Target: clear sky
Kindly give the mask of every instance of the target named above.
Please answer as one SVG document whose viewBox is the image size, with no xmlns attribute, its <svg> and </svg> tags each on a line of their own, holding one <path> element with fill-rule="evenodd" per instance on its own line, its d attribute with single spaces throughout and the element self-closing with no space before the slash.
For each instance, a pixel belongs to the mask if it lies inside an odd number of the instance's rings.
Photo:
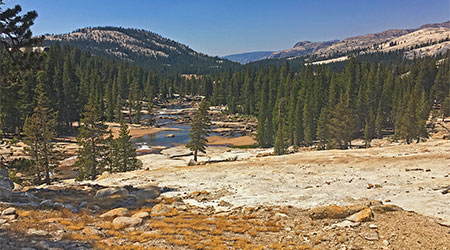
<svg viewBox="0 0 450 250">
<path fill-rule="evenodd" d="M 67 33 L 78 28 L 100 26 L 118 26 L 145 29 L 185 44 L 197 51 L 213 55 L 224 55 L 243 52 L 286 49 L 292 47 L 296 42 L 304 40 L 317 41 L 341 39 L 351 36 L 377 32 L 392 28 L 414 28 L 427 23 L 443 22 L 450 19 L 450 0 L 309 0 L 155 0 L 4 0 L 7 6 L 21 4 L 24 11 L 36 10 L 39 16 L 32 30 L 36 34 L 55 33 Z"/>
</svg>

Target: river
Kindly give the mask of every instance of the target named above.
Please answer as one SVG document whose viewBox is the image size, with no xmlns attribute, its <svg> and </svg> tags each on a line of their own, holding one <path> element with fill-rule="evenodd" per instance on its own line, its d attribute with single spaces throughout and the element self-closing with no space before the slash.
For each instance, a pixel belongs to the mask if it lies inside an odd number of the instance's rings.
<svg viewBox="0 0 450 250">
<path fill-rule="evenodd" d="M 179 115 L 173 114 L 175 110 L 183 109 L 179 106 L 172 106 L 169 108 L 165 108 L 160 110 L 158 114 L 154 115 L 157 126 L 177 129 L 172 131 L 163 131 L 153 134 L 149 134 L 142 137 L 133 139 L 133 141 L 138 148 L 143 148 L 147 147 L 156 146 L 171 147 L 183 144 L 187 144 L 190 140 L 189 135 L 191 127 L 189 124 L 183 123 L 177 123 L 176 121 Z M 220 134 L 215 132 L 211 132 L 208 136 L 213 136 L 215 135 L 220 136 Z M 173 119 L 167 119 L 155 118 L 157 117 L 169 117 Z M 148 115 L 143 115 L 143 120 L 148 119 Z M 166 137 L 170 134 L 174 135 L 174 137 Z M 218 127 L 211 127 L 214 129 Z"/>
</svg>

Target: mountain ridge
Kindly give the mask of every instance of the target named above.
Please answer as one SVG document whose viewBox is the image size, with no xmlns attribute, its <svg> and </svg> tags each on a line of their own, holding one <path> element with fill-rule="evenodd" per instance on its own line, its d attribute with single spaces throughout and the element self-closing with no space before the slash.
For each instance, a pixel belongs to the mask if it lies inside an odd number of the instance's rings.
<svg viewBox="0 0 450 250">
<path fill-rule="evenodd" d="M 267 59 L 267 57 L 273 53 L 275 51 L 255 51 L 253 52 L 249 52 L 234 54 L 232 54 L 221 57 L 227 59 L 231 61 L 238 62 L 242 64 L 245 64 L 251 62 Z"/>
<path fill-rule="evenodd" d="M 352 53 L 361 53 L 388 52 L 394 50 L 404 50 L 406 58 L 412 58 L 415 56 L 427 56 L 444 52 L 450 48 L 450 42 L 446 41 L 450 35 L 450 21 L 446 21 L 441 23 L 424 24 L 418 28 L 412 29 L 389 29 L 384 31 L 349 37 L 341 40 L 319 41 L 298 41 L 292 48 L 275 51 L 270 55 L 259 60 L 268 59 L 292 59 L 298 57 L 306 57 L 311 62 L 318 62 L 322 61 L 333 62 L 333 58 L 340 58 L 339 60 Z M 234 57 L 241 57 L 241 61 L 249 60 L 243 56 L 247 53 L 233 54 Z M 419 35 L 420 32 L 421 39 L 415 39 L 415 37 L 407 34 L 415 34 Z M 408 44 L 408 46 L 399 46 L 399 43 L 404 44 Z M 426 40 L 427 36 L 432 39 Z"/>
<path fill-rule="evenodd" d="M 153 32 L 141 29 L 128 28 L 108 26 L 102 26 L 98 27 L 88 27 L 75 30 L 75 31 L 63 34 L 49 35 L 45 36 L 44 45 L 51 45 L 57 43 L 70 45 L 83 50 L 87 50 L 94 54 L 107 57 L 121 61 L 131 62 L 146 68 L 151 68 L 157 71 L 163 71 L 185 73 L 199 73 L 229 66 L 234 64 L 226 60 L 204 54 L 193 50 L 188 46 L 175 41 Z"/>
</svg>

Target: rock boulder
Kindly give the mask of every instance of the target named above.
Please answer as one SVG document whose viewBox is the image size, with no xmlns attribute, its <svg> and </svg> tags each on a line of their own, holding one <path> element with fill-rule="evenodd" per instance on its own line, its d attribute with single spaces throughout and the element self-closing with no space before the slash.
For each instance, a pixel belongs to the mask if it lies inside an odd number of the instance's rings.
<svg viewBox="0 0 450 250">
<path fill-rule="evenodd" d="M 371 209 L 370 208 L 366 208 L 348 217 L 347 220 L 355 222 L 365 222 L 370 221 L 372 220 L 374 216 Z"/>
<path fill-rule="evenodd" d="M 5 215 L 9 215 L 16 214 L 16 208 L 12 207 L 10 207 L 2 211 L 1 215 L 3 216 Z"/>
<path fill-rule="evenodd" d="M 110 187 L 112 188 L 107 188 L 101 189 L 96 192 L 95 198 L 108 198 L 112 196 L 124 196 L 124 197 L 128 196 L 129 193 L 128 193 L 127 189 L 120 187 Z"/>
<path fill-rule="evenodd" d="M 139 212 L 133 215 L 131 215 L 133 216 L 131 217 L 144 219 L 150 217 L 150 214 L 147 212 L 146 212 L 142 211 L 144 212 Z"/>
<path fill-rule="evenodd" d="M 349 214 L 349 210 L 347 207 L 334 205 L 329 205 L 331 206 L 324 206 L 315 208 L 311 210 L 309 216 L 313 219 L 323 219 L 328 218 L 333 219 L 344 218 L 348 216 Z"/>
<path fill-rule="evenodd" d="M 122 217 L 128 215 L 128 209 L 126 208 L 115 208 L 117 209 L 113 209 L 101 215 L 100 214 L 100 218 L 107 218 Z"/>
<path fill-rule="evenodd" d="M 135 192 L 136 200 L 140 201 L 141 200 L 151 200 L 157 198 L 161 193 L 161 191 L 159 187 L 155 186 L 151 186 L 144 189 L 138 190 L 140 191 Z"/>
<path fill-rule="evenodd" d="M 153 207 L 152 206 L 151 216 L 153 217 L 160 216 L 164 216 L 173 212 L 174 208 L 171 206 L 164 204 L 158 204 Z"/>
<path fill-rule="evenodd" d="M 142 219 L 141 218 L 133 217 L 118 217 L 114 219 L 112 223 L 114 227 L 116 230 L 121 229 L 128 227 L 133 227 L 142 223 Z"/>
</svg>

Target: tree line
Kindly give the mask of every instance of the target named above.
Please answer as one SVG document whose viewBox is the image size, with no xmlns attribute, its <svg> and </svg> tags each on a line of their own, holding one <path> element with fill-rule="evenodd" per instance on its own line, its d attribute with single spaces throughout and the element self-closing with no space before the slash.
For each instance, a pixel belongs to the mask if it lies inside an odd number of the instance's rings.
<svg viewBox="0 0 450 250">
<path fill-rule="evenodd" d="M 342 70 L 336 70 L 333 65 L 292 67 L 287 62 L 282 66 L 245 67 L 237 71 L 227 70 L 219 74 L 185 78 L 179 75 L 158 74 L 127 63 L 117 63 L 68 46 L 53 46 L 45 53 L 27 52 L 21 63 L 30 66 L 23 70 L 14 67 L 12 56 L 2 56 L 2 87 L 0 95 L 0 127 L 5 134 L 18 134 L 22 130 L 25 119 L 31 115 L 39 96 L 36 86 L 40 84 L 46 92 L 53 110 L 57 112 L 58 133 L 62 134 L 70 130 L 73 124 L 80 121 L 84 107 L 91 96 L 98 107 L 101 120 L 119 122 L 124 108 L 129 111 L 125 118 L 128 122 L 141 123 L 144 108 L 151 114 L 155 100 L 170 99 L 174 94 L 189 95 L 203 95 L 214 105 L 226 105 L 229 113 L 240 113 L 258 117 L 258 143 L 264 147 L 274 146 L 278 134 L 284 137 L 282 145 L 310 145 L 317 141 L 322 148 L 347 148 L 353 138 L 364 138 L 370 145 L 370 140 L 381 137 L 387 130 L 408 142 L 426 136 L 424 126 L 433 103 L 442 105 L 441 111 L 447 113 L 449 93 L 449 53 L 439 57 L 431 57 L 390 65 L 351 58 Z M 147 123 L 152 123 L 150 118 Z"/>
<path fill-rule="evenodd" d="M 445 55 L 414 60 L 392 65 L 363 60 L 353 57 L 346 62 L 343 71 L 333 70 L 333 66 L 306 66 L 294 69 L 287 63 L 280 67 L 249 68 L 235 73 L 227 72 L 212 78 L 211 92 L 205 94 L 211 100 L 213 105 L 227 105 L 230 114 L 237 112 L 257 116 L 258 120 L 258 144 L 263 147 L 275 146 L 276 153 L 283 153 L 289 145 L 304 146 L 318 144 L 319 148 L 350 148 L 352 139 L 363 138 L 368 146 L 373 138 L 381 138 L 384 134 L 393 133 L 397 139 L 405 139 L 407 143 L 427 137 L 426 123 L 433 105 L 438 106 L 442 115 L 449 116 L 450 100 L 450 52 Z"/>
<path fill-rule="evenodd" d="M 151 112 L 155 98 L 162 100 L 168 99 L 176 93 L 182 93 L 193 92 L 185 88 L 191 88 L 191 84 L 186 83 L 191 81 L 179 75 L 158 74 L 134 65 L 122 62 L 120 63 L 90 54 L 73 47 L 56 45 L 43 52 L 30 51 L 9 53 L 5 47 L 0 48 L 1 57 L 0 62 L 2 73 L 0 77 L 0 130 L 7 135 L 19 135 L 22 130 L 26 118 L 31 115 L 36 104 L 40 93 L 36 90 L 39 84 L 46 93 L 53 110 L 57 111 L 58 134 L 70 133 L 73 123 L 79 122 L 82 117 L 83 108 L 91 95 L 99 109 L 102 120 L 119 122 L 122 110 L 128 109 L 128 116 L 124 118 L 129 122 L 140 123 L 144 107 Z"/>
</svg>

